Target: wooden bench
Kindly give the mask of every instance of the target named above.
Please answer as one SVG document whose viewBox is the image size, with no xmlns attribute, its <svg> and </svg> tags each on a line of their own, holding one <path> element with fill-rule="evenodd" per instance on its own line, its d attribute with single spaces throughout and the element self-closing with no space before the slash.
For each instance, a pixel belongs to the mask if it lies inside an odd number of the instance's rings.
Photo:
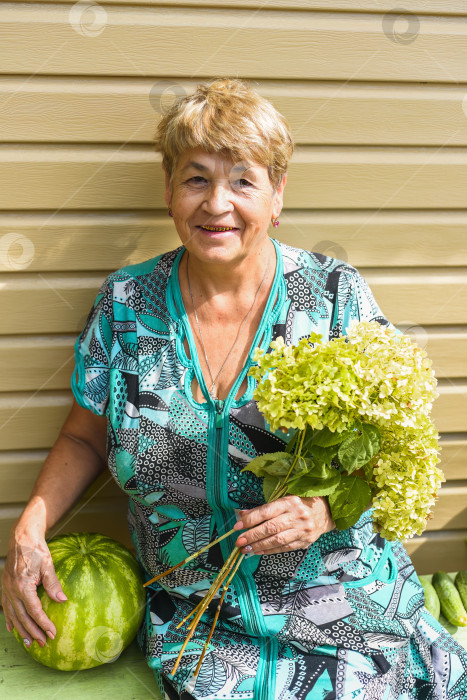
<svg viewBox="0 0 467 700">
<path fill-rule="evenodd" d="M 4 615 L 0 614 L 0 695 L 7 700 L 48 700 L 81 700 L 89 698 L 93 700 L 161 700 L 153 673 L 149 668 L 136 640 L 112 663 L 79 672 L 67 672 L 57 671 L 41 665 L 31 658 L 28 653 L 6 629 Z M 458 628 L 454 636 L 467 651 L 467 627 Z"/>
<path fill-rule="evenodd" d="M 40 664 L 30 657 L 28 653 L 17 641 L 13 634 L 7 631 L 3 612 L 0 616 L 0 696 L 6 700 L 157 700 L 161 699 L 153 673 L 148 666 L 136 640 L 113 662 L 83 671 L 65 672 L 52 669 Z"/>
</svg>

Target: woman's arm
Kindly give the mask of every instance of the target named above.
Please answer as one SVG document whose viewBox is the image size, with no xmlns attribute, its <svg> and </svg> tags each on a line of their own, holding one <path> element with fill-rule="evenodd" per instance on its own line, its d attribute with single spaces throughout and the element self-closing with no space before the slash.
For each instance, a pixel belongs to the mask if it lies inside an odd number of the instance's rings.
<svg viewBox="0 0 467 700">
<path fill-rule="evenodd" d="M 14 626 L 24 638 L 29 640 L 38 639 L 42 647 L 46 639 L 43 630 L 55 636 L 56 628 L 43 610 L 36 591 L 37 586 L 42 583 L 49 596 L 60 602 L 59 594 L 63 592 L 56 576 L 45 538 L 46 531 L 53 527 L 71 508 L 99 474 L 106 469 L 106 418 L 81 407 L 75 400 L 57 439 L 45 460 L 26 507 L 11 529 L 5 569 L 2 580 L 2 604 L 4 609 L 7 627 L 10 632 Z"/>
</svg>

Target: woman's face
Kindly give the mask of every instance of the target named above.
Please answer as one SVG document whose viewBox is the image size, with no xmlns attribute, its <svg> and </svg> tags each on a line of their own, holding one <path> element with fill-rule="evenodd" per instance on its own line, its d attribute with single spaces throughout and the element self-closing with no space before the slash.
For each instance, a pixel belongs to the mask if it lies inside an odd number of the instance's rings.
<svg viewBox="0 0 467 700">
<path fill-rule="evenodd" d="M 275 193 L 270 182 L 267 167 L 255 163 L 235 162 L 225 153 L 208 153 L 201 148 L 186 150 L 180 157 L 173 178 L 172 191 L 169 187 L 169 178 L 166 172 L 166 203 L 172 210 L 175 225 L 182 242 L 191 255 L 206 263 L 239 263 L 255 250 L 259 253 L 267 241 L 267 232 L 272 218 L 280 215 L 287 176 L 286 174 Z M 219 228 L 228 226 L 228 231 L 208 230 L 202 227 Z"/>
</svg>

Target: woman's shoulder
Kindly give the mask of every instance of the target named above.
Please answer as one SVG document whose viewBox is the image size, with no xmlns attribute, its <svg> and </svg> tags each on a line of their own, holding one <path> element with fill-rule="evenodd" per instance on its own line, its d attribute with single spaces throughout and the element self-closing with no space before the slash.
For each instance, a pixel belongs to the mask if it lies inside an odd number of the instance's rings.
<svg viewBox="0 0 467 700">
<path fill-rule="evenodd" d="M 171 269 L 176 258 L 181 249 L 181 246 L 173 250 L 168 251 L 146 260 L 136 263 L 124 266 L 108 275 L 106 279 L 113 282 L 116 281 L 148 277 L 155 278 L 160 277 L 164 279 L 168 279 Z"/>
<path fill-rule="evenodd" d="M 278 241 L 281 250 L 283 262 L 283 273 L 288 285 L 303 287 L 309 287 L 315 294 L 324 293 L 330 294 L 347 289 L 357 289 L 365 286 L 364 279 L 358 269 L 349 263 L 345 257 L 334 257 L 321 252 L 291 246 Z M 337 252 L 346 253 L 343 249 L 337 249 Z"/>
<path fill-rule="evenodd" d="M 292 246 L 282 242 L 276 241 L 280 247 L 284 263 L 284 273 L 291 272 L 301 268 L 304 269 L 315 270 L 321 273 L 323 277 L 332 273 L 344 273 L 357 276 L 360 274 L 357 269 L 348 262 L 345 255 L 346 251 L 340 247 L 336 247 L 335 252 L 344 257 L 336 257 L 317 250 L 307 249 Z M 330 251 L 332 250 L 331 242 L 324 242 L 330 244 L 325 248 Z"/>
</svg>

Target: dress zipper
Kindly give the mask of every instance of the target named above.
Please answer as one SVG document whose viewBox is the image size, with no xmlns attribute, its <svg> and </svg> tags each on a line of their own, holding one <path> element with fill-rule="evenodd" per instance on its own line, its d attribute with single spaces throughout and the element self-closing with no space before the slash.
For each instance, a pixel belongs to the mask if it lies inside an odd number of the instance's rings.
<svg viewBox="0 0 467 700">
<path fill-rule="evenodd" d="M 222 429 L 223 419 L 222 411 L 223 411 L 224 404 L 224 400 L 220 400 L 216 399 L 215 401 L 216 407 L 216 418 L 215 425 L 216 429 Z"/>
<path fill-rule="evenodd" d="M 249 634 L 248 626 L 253 635 L 258 636 L 263 650 L 262 656 L 266 659 L 270 656 L 272 648 L 276 649 L 276 645 L 266 632 L 260 606 L 257 610 L 251 599 L 251 592 L 247 580 L 248 575 L 243 568 L 245 562 L 242 562 L 232 582 L 244 604 L 247 615 L 247 630 Z M 213 470 L 213 494 L 220 511 L 225 532 L 231 527 L 226 516 L 226 505 L 223 500 L 222 481 L 225 477 L 225 465 L 221 457 L 221 450 L 223 433 L 225 400 L 213 399 L 216 411 L 214 424 L 216 436 Z M 255 684 L 255 700 L 268 700 L 271 683 L 275 686 L 274 679 L 270 678 L 266 681 L 270 664 L 266 661 L 260 664 Z M 227 547 L 232 551 L 236 537 L 235 535 L 221 543 L 221 548 Z M 272 666 L 275 672 L 275 662 Z"/>
<path fill-rule="evenodd" d="M 225 400 L 214 399 L 216 412 L 215 419 L 216 436 L 215 445 L 215 458 L 213 474 L 213 489 L 216 502 L 220 506 L 224 528 L 225 532 L 232 527 L 229 523 L 225 514 L 225 508 L 227 504 L 224 503 L 223 492 L 221 484 L 225 477 L 225 467 L 221 458 L 224 416 L 224 410 Z M 250 593 L 246 582 L 242 563 L 235 577 L 235 584 L 243 594 L 242 596 L 248 610 L 248 623 L 251 628 L 251 632 L 256 635 L 261 636 L 261 631 L 258 625 L 257 616 L 250 600 Z M 225 546 L 230 551 L 233 549 L 234 543 L 238 535 L 227 538 Z"/>
</svg>

